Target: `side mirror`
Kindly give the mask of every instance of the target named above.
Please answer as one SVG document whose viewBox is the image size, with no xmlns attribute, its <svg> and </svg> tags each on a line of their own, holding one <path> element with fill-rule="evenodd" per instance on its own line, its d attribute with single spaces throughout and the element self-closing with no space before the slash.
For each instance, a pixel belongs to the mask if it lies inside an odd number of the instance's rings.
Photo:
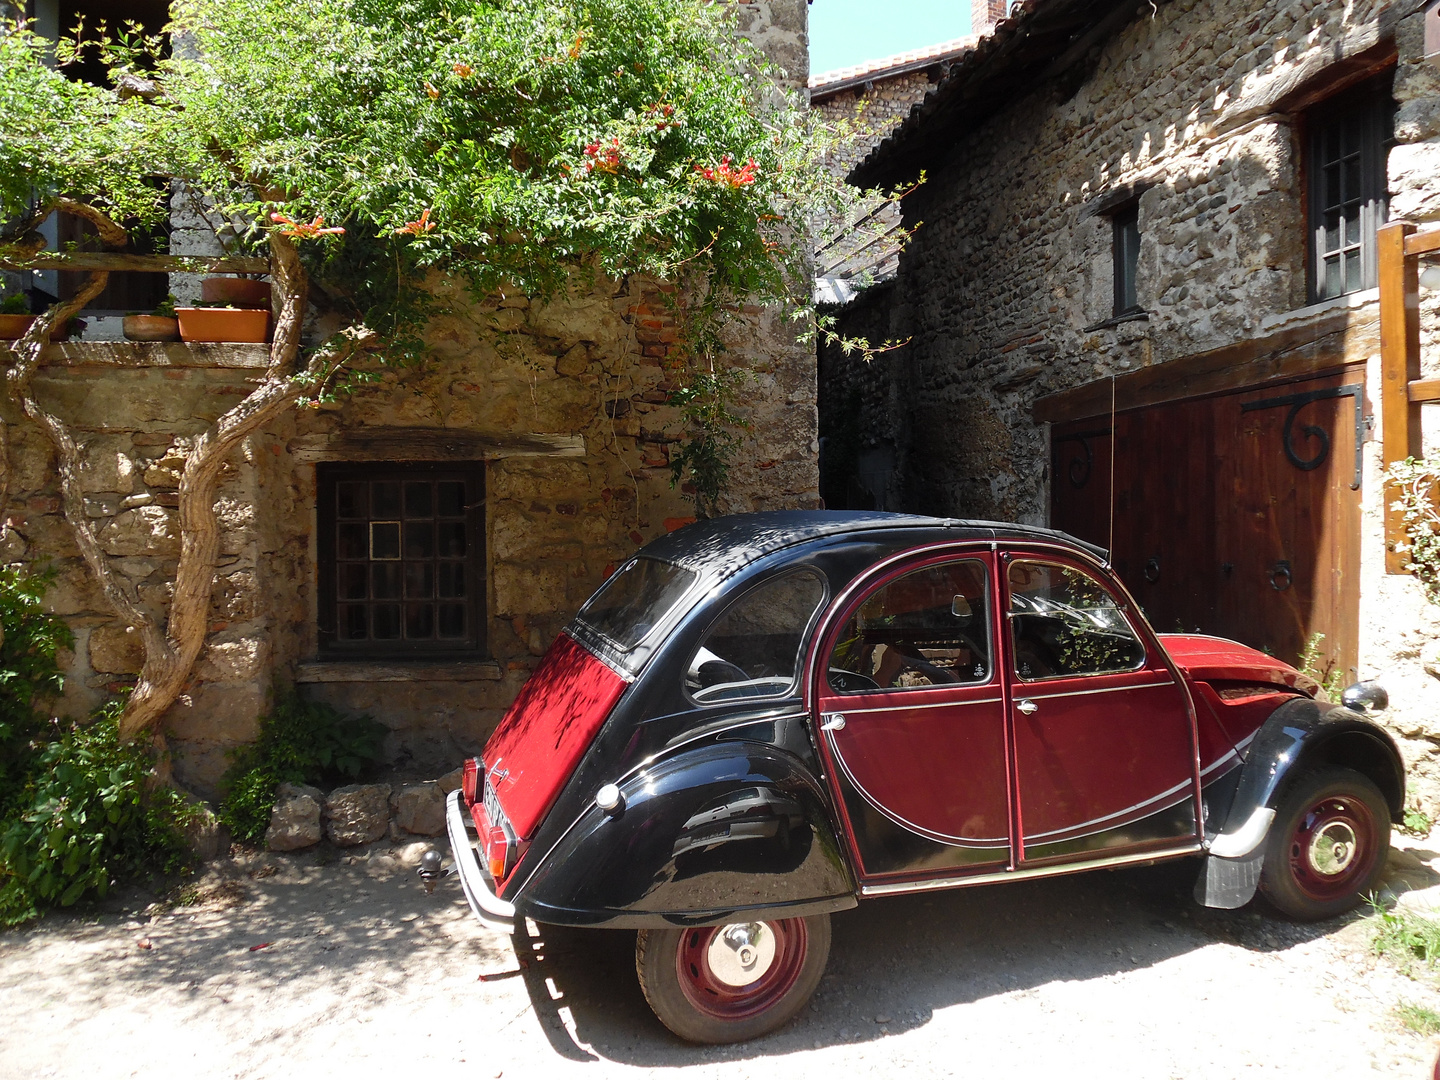
<svg viewBox="0 0 1440 1080">
<path fill-rule="evenodd" d="M 968 620 L 972 617 L 973 613 L 969 601 L 964 595 L 957 594 L 952 597 L 951 611 L 952 615 L 959 619 Z"/>
<path fill-rule="evenodd" d="M 1388 692 L 1377 681 L 1361 681 L 1353 684 L 1345 689 L 1341 695 L 1342 705 L 1357 712 L 1378 711 L 1386 709 L 1389 704 Z"/>
</svg>

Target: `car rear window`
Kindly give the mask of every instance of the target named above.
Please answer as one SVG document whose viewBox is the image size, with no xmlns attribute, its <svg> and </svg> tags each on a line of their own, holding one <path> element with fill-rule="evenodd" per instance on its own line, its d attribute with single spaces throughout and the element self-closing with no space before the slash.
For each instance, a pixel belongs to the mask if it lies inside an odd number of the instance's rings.
<svg viewBox="0 0 1440 1080">
<path fill-rule="evenodd" d="M 642 557 L 634 560 L 615 573 L 581 608 L 577 618 L 622 649 L 628 650 L 640 642 L 666 615 L 697 578 L 694 572 L 672 563 Z"/>
</svg>

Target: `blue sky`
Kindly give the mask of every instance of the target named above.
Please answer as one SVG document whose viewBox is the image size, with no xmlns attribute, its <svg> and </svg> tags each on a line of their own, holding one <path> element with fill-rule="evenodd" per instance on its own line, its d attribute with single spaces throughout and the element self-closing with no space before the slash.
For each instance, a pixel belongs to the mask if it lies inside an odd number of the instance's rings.
<svg viewBox="0 0 1440 1080">
<path fill-rule="evenodd" d="M 886 57 L 966 35 L 970 30 L 970 0 L 812 0 L 809 13 L 811 73 L 819 73 Z"/>
</svg>

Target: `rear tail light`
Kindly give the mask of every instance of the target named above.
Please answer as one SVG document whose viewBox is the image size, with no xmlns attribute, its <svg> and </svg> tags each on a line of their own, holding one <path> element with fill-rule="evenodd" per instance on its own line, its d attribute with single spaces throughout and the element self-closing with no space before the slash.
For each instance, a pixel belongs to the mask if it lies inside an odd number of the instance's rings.
<svg viewBox="0 0 1440 1080">
<path fill-rule="evenodd" d="M 464 800 L 467 805 L 473 805 L 477 800 L 477 795 L 479 767 L 478 759 L 471 757 L 464 762 L 462 774 L 461 787 Z"/>
</svg>

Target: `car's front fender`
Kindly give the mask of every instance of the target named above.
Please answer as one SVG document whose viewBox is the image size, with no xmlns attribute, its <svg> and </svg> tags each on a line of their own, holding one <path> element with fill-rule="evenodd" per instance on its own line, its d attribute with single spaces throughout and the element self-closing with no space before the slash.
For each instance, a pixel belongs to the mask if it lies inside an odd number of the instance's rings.
<svg viewBox="0 0 1440 1080">
<path fill-rule="evenodd" d="M 1209 840 L 1206 867 L 1196 888 L 1197 899 L 1208 906 L 1230 908 L 1242 906 L 1252 898 L 1259 881 L 1268 833 L 1289 780 L 1322 765 L 1340 765 L 1369 776 L 1383 794 L 1394 822 L 1402 821 L 1405 789 L 1404 765 L 1392 737 L 1364 716 L 1346 708 L 1299 696 L 1280 705 L 1258 730 L 1250 746 L 1221 832 Z"/>
<path fill-rule="evenodd" d="M 517 911 L 540 922 L 625 927 L 719 924 L 743 914 L 753 917 L 791 917 L 854 906 L 856 883 L 839 843 L 822 787 L 798 759 L 770 745 L 732 740 L 690 748 L 651 764 L 620 783 L 621 804 L 609 813 L 592 804 L 544 858 L 514 899 Z"/>
</svg>

